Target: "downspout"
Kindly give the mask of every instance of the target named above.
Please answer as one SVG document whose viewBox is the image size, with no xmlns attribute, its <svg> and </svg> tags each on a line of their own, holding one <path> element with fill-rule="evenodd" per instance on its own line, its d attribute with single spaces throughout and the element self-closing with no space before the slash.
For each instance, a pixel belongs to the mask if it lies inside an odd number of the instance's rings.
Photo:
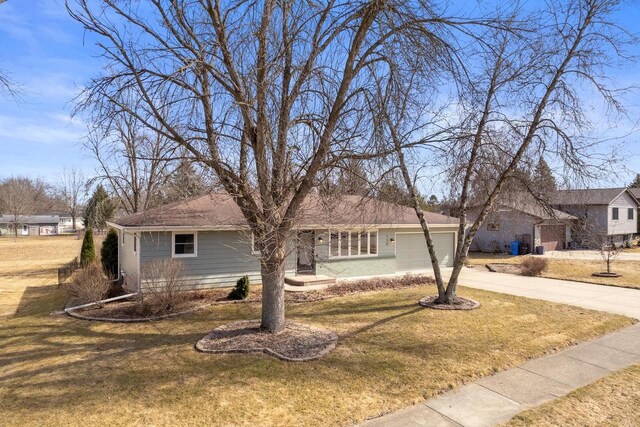
<svg viewBox="0 0 640 427">
<path fill-rule="evenodd" d="M 66 308 L 65 307 L 64 312 L 68 314 L 70 312 L 80 309 L 90 307 L 96 305 L 101 305 L 101 304 L 115 301 L 132 297 L 138 295 L 138 291 L 134 293 L 132 293 L 120 296 L 110 298 L 94 302 L 84 304 L 72 307 Z"/>
</svg>

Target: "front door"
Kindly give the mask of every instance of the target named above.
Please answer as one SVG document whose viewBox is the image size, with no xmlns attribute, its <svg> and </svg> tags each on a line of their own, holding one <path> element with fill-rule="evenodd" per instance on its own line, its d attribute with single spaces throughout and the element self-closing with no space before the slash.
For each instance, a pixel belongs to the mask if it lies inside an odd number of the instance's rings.
<svg viewBox="0 0 640 427">
<path fill-rule="evenodd" d="M 315 231 L 300 231 L 298 235 L 297 262 L 297 273 L 302 273 L 313 274 L 315 271 L 315 259 L 314 255 L 315 239 Z"/>
</svg>

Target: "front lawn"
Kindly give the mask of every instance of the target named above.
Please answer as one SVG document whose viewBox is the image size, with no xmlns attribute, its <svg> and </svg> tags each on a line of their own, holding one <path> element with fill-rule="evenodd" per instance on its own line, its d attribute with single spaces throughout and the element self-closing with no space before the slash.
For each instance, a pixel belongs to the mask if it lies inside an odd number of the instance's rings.
<svg viewBox="0 0 640 427">
<path fill-rule="evenodd" d="M 589 385 L 574 391 L 559 399 L 525 411 L 519 414 L 507 423 L 505 427 L 536 426 L 574 426 L 578 427 L 587 426 L 640 426 L 640 365 L 636 365 L 612 374 Z"/>
<path fill-rule="evenodd" d="M 622 275 L 621 277 L 615 278 L 594 277 L 591 273 L 603 271 L 606 271 L 606 265 L 601 261 L 577 260 L 553 259 L 549 259 L 548 268 L 542 274 L 543 277 L 578 281 L 610 286 L 626 287 L 640 289 L 640 261 L 616 261 L 611 264 L 611 270 Z"/>
<path fill-rule="evenodd" d="M 467 313 L 424 309 L 417 306 L 418 299 L 435 291 L 434 287 L 425 287 L 368 293 L 309 303 L 287 304 L 290 319 L 331 329 L 340 335 L 337 348 L 326 358 L 308 363 L 287 363 L 262 355 L 207 355 L 194 350 L 195 342 L 217 326 L 234 320 L 258 318 L 260 306 L 252 303 L 215 306 L 188 317 L 146 324 L 114 324 L 89 322 L 48 314 L 63 305 L 63 292 L 52 287 L 48 294 L 40 295 L 18 316 L 0 321 L 0 404 L 4 425 L 342 425 L 356 423 L 379 414 L 405 407 L 461 384 L 519 364 L 526 360 L 631 324 L 632 319 L 579 308 L 465 288 L 459 294 L 482 302 L 482 308 Z"/>
<path fill-rule="evenodd" d="M 547 269 L 542 272 L 541 277 L 591 283 L 596 284 L 640 289 L 640 261 L 613 261 L 611 270 L 623 276 L 616 278 L 593 277 L 592 273 L 597 272 L 606 271 L 606 266 L 604 262 L 599 260 L 565 259 L 547 258 L 543 258 L 547 260 L 548 265 Z M 468 259 L 468 264 L 474 266 L 483 266 L 489 263 L 519 264 L 530 255 L 520 256 L 515 256 L 503 254 L 470 253 Z"/>
</svg>

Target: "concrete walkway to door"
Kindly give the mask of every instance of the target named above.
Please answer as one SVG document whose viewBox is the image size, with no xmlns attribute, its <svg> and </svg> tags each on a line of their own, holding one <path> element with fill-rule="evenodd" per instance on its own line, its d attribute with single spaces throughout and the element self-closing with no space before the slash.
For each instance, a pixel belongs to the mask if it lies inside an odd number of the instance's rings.
<svg viewBox="0 0 640 427">
<path fill-rule="evenodd" d="M 368 421 L 365 426 L 455 426 L 476 427 L 493 426 L 506 421 L 521 411 L 559 397 L 618 370 L 640 362 L 640 323 L 627 328 L 569 348 L 554 354 L 528 361 L 520 366 L 477 381 L 420 404 Z M 541 278 L 535 278 L 465 269 L 461 276 L 461 283 L 465 286 L 583 307 L 618 314 L 623 314 L 640 319 L 640 290 L 627 289 Z"/>
</svg>

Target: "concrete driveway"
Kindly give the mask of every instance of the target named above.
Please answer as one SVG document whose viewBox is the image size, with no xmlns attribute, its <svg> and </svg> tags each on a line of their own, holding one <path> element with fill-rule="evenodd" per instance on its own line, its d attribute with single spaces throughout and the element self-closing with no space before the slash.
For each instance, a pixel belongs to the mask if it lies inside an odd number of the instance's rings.
<svg viewBox="0 0 640 427">
<path fill-rule="evenodd" d="M 548 251 L 542 256 L 547 258 L 562 259 L 589 260 L 593 260 L 602 261 L 602 257 L 599 251 L 595 250 L 564 250 L 562 251 Z M 617 260 L 630 261 L 636 261 L 640 262 L 640 252 L 624 251 L 618 255 Z"/>
<path fill-rule="evenodd" d="M 622 288 L 569 281 L 489 272 L 478 268 L 463 268 L 460 279 L 460 285 L 503 293 L 572 305 L 616 314 L 620 314 L 640 319 L 640 290 Z"/>
</svg>

